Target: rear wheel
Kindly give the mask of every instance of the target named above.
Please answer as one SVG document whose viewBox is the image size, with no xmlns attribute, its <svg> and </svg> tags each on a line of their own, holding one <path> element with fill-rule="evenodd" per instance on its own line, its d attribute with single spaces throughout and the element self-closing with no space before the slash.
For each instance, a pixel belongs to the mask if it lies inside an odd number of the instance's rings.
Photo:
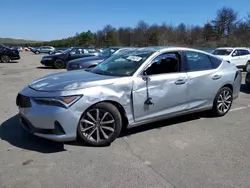
<svg viewBox="0 0 250 188">
<path fill-rule="evenodd" d="M 78 134 L 81 139 L 87 143 L 93 146 L 105 146 L 111 144 L 119 135 L 121 131 L 122 125 L 122 118 L 120 113 L 118 109 L 113 105 L 109 103 L 103 102 L 104 103 L 99 103 L 95 105 L 86 111 L 81 118 L 77 129 Z"/>
<path fill-rule="evenodd" d="M 55 61 L 54 64 L 54 68 L 58 69 L 62 69 L 65 68 L 65 62 L 63 60 L 59 60 L 59 59 Z"/>
<path fill-rule="evenodd" d="M 39 54 L 40 52 L 39 51 L 35 51 L 35 54 Z"/>
<path fill-rule="evenodd" d="M 5 63 L 9 63 L 11 60 L 9 56 L 7 55 L 2 55 L 0 59 L 1 59 L 1 62 Z"/>
<path fill-rule="evenodd" d="M 228 87 L 222 87 L 218 92 L 214 100 L 213 107 L 212 111 L 215 116 L 223 116 L 227 114 L 230 109 L 232 105 L 233 99 L 233 95 L 232 90 Z"/>
</svg>

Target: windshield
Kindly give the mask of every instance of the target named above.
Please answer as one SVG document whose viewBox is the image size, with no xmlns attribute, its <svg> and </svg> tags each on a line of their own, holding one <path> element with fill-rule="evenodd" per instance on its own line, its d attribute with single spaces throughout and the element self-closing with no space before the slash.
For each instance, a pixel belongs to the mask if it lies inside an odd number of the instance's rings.
<svg viewBox="0 0 250 188">
<path fill-rule="evenodd" d="M 72 49 L 73 48 L 69 48 L 61 52 L 64 54 L 65 54 L 69 53 Z"/>
<path fill-rule="evenodd" d="M 220 49 L 213 51 L 213 54 L 216 55 L 226 56 L 230 55 L 233 50 L 231 49 Z"/>
<path fill-rule="evenodd" d="M 109 57 L 119 49 L 117 48 L 108 48 L 104 50 L 100 53 L 101 58 L 102 57 Z"/>
<path fill-rule="evenodd" d="M 144 51 L 134 50 L 132 51 L 128 51 L 123 53 L 119 53 L 110 57 L 98 65 L 89 72 L 91 72 L 97 74 L 107 75 L 112 76 L 129 76 L 133 75 L 136 71 L 146 59 L 150 57 L 154 52 L 150 51 Z"/>
</svg>

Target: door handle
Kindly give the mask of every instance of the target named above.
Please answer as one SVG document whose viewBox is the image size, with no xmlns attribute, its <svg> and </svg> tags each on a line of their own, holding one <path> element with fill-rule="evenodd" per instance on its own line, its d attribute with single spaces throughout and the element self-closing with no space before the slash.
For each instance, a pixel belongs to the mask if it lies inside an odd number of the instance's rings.
<svg viewBox="0 0 250 188">
<path fill-rule="evenodd" d="M 174 82 L 176 83 L 174 84 L 178 85 L 185 84 L 186 83 L 186 79 L 182 78 L 180 78 Z"/>
<path fill-rule="evenodd" d="M 223 76 L 219 75 L 215 75 L 211 78 L 214 80 L 217 80 L 221 78 Z"/>
</svg>

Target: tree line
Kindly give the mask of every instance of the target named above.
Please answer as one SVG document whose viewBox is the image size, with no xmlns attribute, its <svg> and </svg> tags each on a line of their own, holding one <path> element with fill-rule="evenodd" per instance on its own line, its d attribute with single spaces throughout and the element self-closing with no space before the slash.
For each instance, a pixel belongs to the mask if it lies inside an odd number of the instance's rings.
<svg viewBox="0 0 250 188">
<path fill-rule="evenodd" d="M 74 36 L 58 40 L 51 40 L 53 41 L 25 44 L 28 46 L 37 46 L 50 45 L 56 47 L 68 47 L 75 46 L 98 47 L 121 46 L 134 46 L 138 47 L 145 46 L 169 46 L 173 45 L 194 47 L 207 47 L 212 48 L 222 46 L 244 46 L 250 47 L 250 13 L 241 19 L 238 14 L 234 9 L 228 7 L 224 7 L 216 11 L 215 18 L 201 26 L 197 25 L 186 25 L 185 23 L 181 23 L 177 26 L 168 25 L 164 23 L 160 25 L 156 24 L 150 25 L 143 21 L 139 21 L 135 28 L 127 27 L 116 28 L 110 25 L 106 25 L 103 29 L 96 32 L 92 32 L 90 31 L 78 33 Z"/>
</svg>

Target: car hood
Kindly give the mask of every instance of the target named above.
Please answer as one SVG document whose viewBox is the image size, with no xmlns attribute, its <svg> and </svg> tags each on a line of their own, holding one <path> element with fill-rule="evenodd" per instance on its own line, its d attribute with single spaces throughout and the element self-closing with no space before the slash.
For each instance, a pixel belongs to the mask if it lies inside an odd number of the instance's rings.
<svg viewBox="0 0 250 188">
<path fill-rule="evenodd" d="M 91 56 L 91 57 L 77 58 L 79 59 L 72 60 L 68 62 L 68 63 L 72 64 L 70 63 L 77 64 L 83 64 L 91 61 L 95 61 L 102 60 L 106 59 L 106 58 L 99 56 Z"/>
<path fill-rule="evenodd" d="M 114 83 L 118 77 L 102 75 L 92 73 L 81 70 L 77 70 L 75 71 L 70 71 L 51 74 L 36 80 L 32 82 L 29 86 L 31 88 L 38 91 L 60 91 L 73 90 L 85 88 L 110 84 Z"/>
</svg>

